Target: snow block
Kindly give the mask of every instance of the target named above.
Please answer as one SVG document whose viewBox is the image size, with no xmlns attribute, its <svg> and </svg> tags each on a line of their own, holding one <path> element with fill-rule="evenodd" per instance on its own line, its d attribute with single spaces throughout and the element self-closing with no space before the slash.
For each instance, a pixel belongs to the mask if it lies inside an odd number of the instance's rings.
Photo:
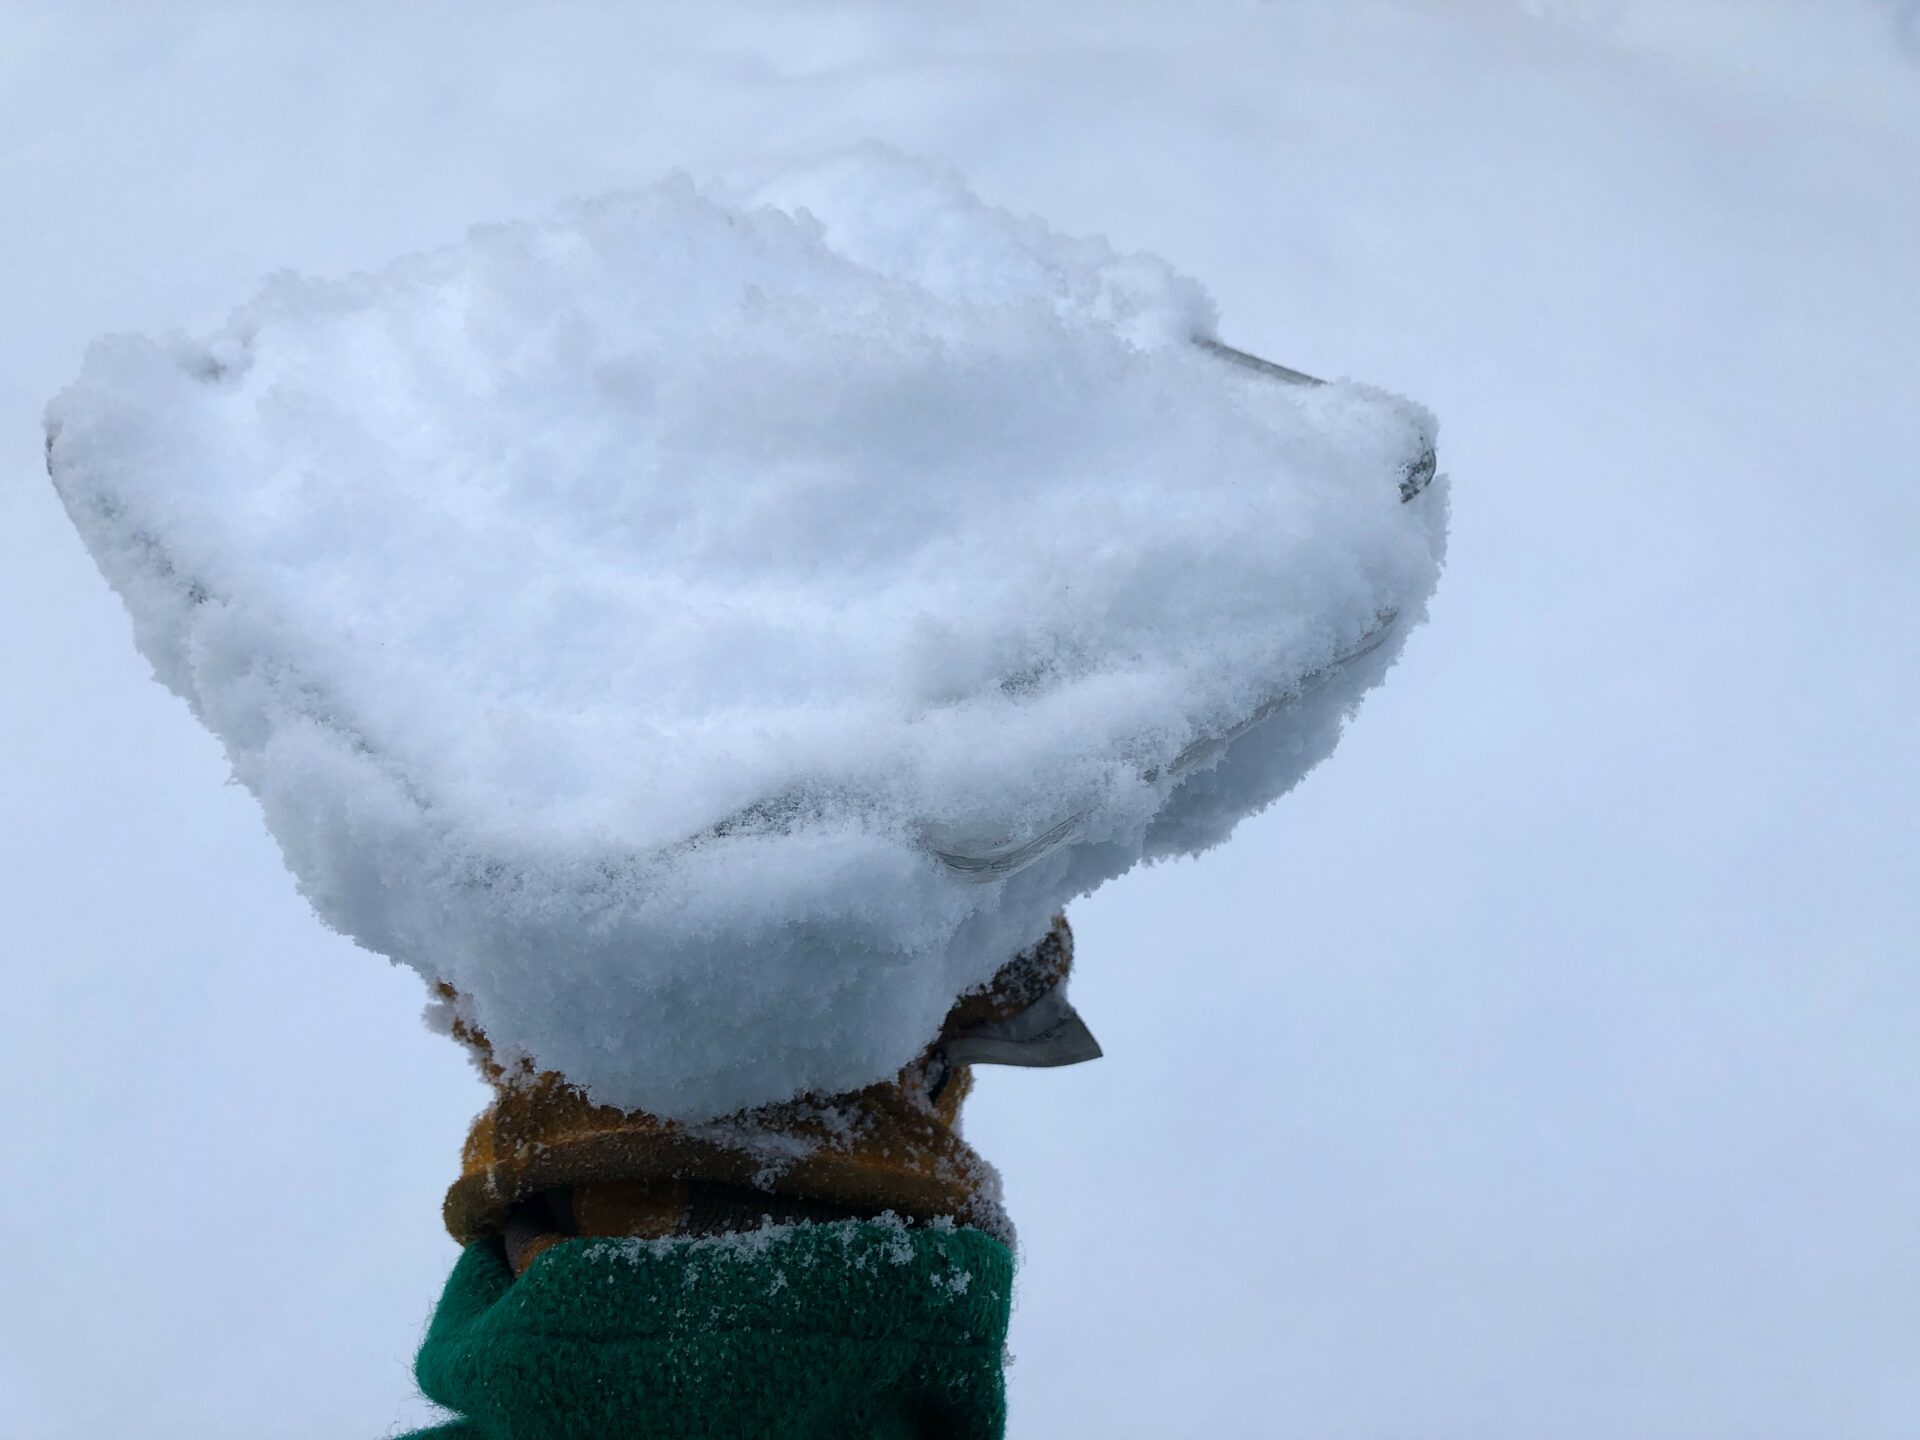
<svg viewBox="0 0 1920 1440">
<path fill-rule="evenodd" d="M 567 206 L 546 221 L 476 228 L 461 243 L 340 282 L 279 277 L 209 337 L 102 340 L 48 413 L 48 467 L 76 526 L 131 613 L 142 653 L 219 738 L 320 917 L 366 946 L 456 988 L 500 1055 L 560 1070 L 602 1102 L 692 1121 L 806 1093 L 847 1091 L 893 1073 L 929 1041 L 954 999 L 1039 935 L 1060 906 L 1145 859 L 1203 850 L 1283 792 L 1333 747 L 1346 713 L 1388 667 L 1438 579 L 1445 482 L 1403 504 L 1399 481 L 1434 438 L 1424 410 L 1360 384 L 1297 385 L 1222 360 L 1205 292 L 1166 265 L 984 206 L 950 173 L 870 149 L 753 182 L 664 184 Z"/>
</svg>

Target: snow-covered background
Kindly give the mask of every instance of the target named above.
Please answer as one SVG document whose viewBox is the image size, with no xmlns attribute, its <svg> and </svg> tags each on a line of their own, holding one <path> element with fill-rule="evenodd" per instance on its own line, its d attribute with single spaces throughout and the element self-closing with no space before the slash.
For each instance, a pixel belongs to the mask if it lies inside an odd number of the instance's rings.
<svg viewBox="0 0 1920 1440">
<path fill-rule="evenodd" d="M 1906 1437 L 1920 1432 L 1920 1012 L 1914 612 L 1920 521 L 1920 22 L 1894 0 L 1191 0 L 1184 4 L 102 6 L 0 3 L 0 263 L 0 1218 L 9 1241 L 0 1333 L 0 1436 L 374 1437 L 418 1417 L 406 1365 L 451 1253 L 436 1212 L 480 1088 L 454 1046 L 419 1025 L 420 985 L 317 925 L 210 737 L 155 683 L 41 472 L 39 413 L 100 331 L 207 327 L 266 270 L 342 273 L 567 195 L 868 136 L 955 161 L 989 200 L 1170 257 L 1214 291 L 1227 339 L 1301 368 L 1374 380 L 1434 407 L 1456 496 L 1450 568 L 1427 629 L 1328 765 L 1214 856 L 1136 874 L 1073 910 L 1083 964 L 1075 991 L 1109 1058 L 1058 1074 L 986 1074 L 969 1133 L 1002 1166 L 1026 1246 L 1012 1369 L 1015 1436 Z"/>
</svg>

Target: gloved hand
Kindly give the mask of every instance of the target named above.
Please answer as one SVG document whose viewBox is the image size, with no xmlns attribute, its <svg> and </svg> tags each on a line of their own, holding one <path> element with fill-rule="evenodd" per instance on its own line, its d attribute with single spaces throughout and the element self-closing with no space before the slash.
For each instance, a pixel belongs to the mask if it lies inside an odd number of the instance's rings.
<svg viewBox="0 0 1920 1440">
<path fill-rule="evenodd" d="M 691 1128 L 593 1103 L 559 1074 L 502 1066 L 446 993 L 454 1033 L 471 1047 L 497 1090 L 494 1102 L 475 1122 L 444 1211 L 450 1231 L 466 1244 L 415 1363 L 423 1392 L 461 1417 L 414 1440 L 942 1440 L 999 1440 L 1005 1424 L 1003 1353 L 1014 1261 L 996 1173 L 959 1137 L 959 1114 L 975 1064 L 1061 1065 L 1098 1056 L 1099 1048 L 1064 998 L 1073 945 L 1064 918 L 1048 934 L 955 1004 L 934 1043 L 894 1078 L 849 1094 L 792 1101 Z"/>
<path fill-rule="evenodd" d="M 463 1243 L 498 1234 L 516 1274 L 551 1243 L 570 1236 L 714 1235 L 782 1222 L 867 1218 L 889 1212 L 916 1223 L 942 1218 L 1010 1240 L 997 1174 L 959 1135 L 959 1115 L 976 1064 L 1059 1065 L 1097 1057 L 1100 1049 L 1064 997 L 1072 956 L 1071 930 L 1060 916 L 1046 936 L 1006 964 L 987 985 L 959 999 L 932 1045 L 892 1079 L 849 1094 L 792 1100 L 693 1127 L 596 1104 L 558 1073 L 505 1068 L 495 1060 L 483 1034 L 455 1017 L 450 1028 L 470 1048 L 496 1088 L 496 1101 L 475 1121 L 464 1148 L 462 1173 L 447 1195 L 444 1214 L 448 1229 Z"/>
</svg>

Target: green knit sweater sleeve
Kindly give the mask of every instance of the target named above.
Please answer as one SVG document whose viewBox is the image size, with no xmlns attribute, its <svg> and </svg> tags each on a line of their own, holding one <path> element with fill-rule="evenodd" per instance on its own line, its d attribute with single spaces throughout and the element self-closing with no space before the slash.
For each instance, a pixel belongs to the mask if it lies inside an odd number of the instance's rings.
<svg viewBox="0 0 1920 1440">
<path fill-rule="evenodd" d="M 407 1440 L 945 1440 L 998 1440 L 1004 1429 L 1003 1349 L 1010 1307 L 1012 1256 L 1006 1246 L 976 1229 L 910 1226 L 885 1219 L 782 1226 L 714 1238 L 655 1241 L 582 1238 L 553 1245 L 516 1280 L 490 1241 L 467 1246 L 450 1277 L 415 1364 L 424 1394 L 459 1417 Z"/>
</svg>

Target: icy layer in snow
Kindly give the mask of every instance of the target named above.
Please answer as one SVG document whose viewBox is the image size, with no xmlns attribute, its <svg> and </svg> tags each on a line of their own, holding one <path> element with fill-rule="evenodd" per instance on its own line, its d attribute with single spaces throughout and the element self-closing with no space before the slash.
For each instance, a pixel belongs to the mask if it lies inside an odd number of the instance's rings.
<svg viewBox="0 0 1920 1440">
<path fill-rule="evenodd" d="M 701 188 L 685 179 L 569 207 L 546 223 L 477 228 L 460 244 L 339 283 L 279 278 L 207 339 L 104 340 L 49 412 L 49 466 L 77 526 L 129 607 L 144 654 L 221 739 L 319 914 L 359 942 L 460 989 L 499 1053 L 559 1068 L 603 1100 L 689 1120 L 888 1075 L 925 1044 L 955 997 L 1037 936 L 1060 905 L 1147 857 L 1203 849 L 1287 788 L 1332 747 L 1343 714 L 1385 668 L 1436 580 L 1443 499 L 1432 491 L 1403 506 L 1396 479 L 1432 436 L 1419 409 L 1360 385 L 1294 386 L 1234 367 L 1191 342 L 1213 326 L 1205 293 L 1164 264 L 985 208 L 948 174 L 866 151 L 748 186 Z"/>
</svg>

